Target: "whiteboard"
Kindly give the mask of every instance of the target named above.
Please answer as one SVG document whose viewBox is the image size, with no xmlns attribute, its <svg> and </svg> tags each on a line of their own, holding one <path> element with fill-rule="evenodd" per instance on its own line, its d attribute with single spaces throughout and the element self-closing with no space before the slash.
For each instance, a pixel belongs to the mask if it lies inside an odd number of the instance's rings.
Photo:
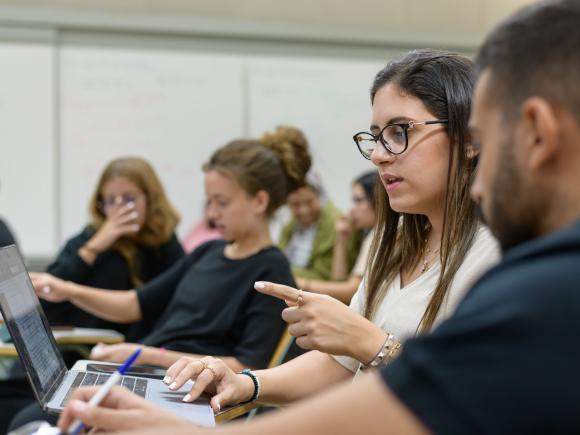
<svg viewBox="0 0 580 435">
<path fill-rule="evenodd" d="M 0 43 L 0 147 L 0 213 L 14 229 L 26 256 L 51 258 L 62 243 L 80 230 L 88 221 L 88 203 L 101 171 L 110 160 L 121 156 L 138 155 L 150 161 L 158 173 L 171 201 L 183 217 L 177 233 L 181 236 L 199 219 L 204 196 L 201 166 L 213 151 L 232 139 L 244 136 L 257 137 L 281 124 L 293 125 L 303 130 L 310 141 L 316 169 L 321 175 L 328 194 L 341 209 L 348 209 L 350 201 L 350 184 L 353 178 L 373 166 L 360 156 L 352 139 L 354 133 L 368 128 L 371 112 L 368 90 L 375 74 L 384 65 L 384 61 L 341 58 L 322 58 L 289 54 L 274 55 L 199 51 L 192 48 L 84 44 L 54 41 L 43 43 Z"/>
<path fill-rule="evenodd" d="M 56 243 L 56 203 L 54 122 L 54 47 L 49 43 L 28 43 L 0 42 L 0 126 L 0 216 L 4 217 L 14 231 L 24 255 L 53 255 Z"/>
<path fill-rule="evenodd" d="M 350 205 L 350 186 L 353 179 L 361 173 L 374 168 L 371 163 L 360 155 L 352 138 L 356 132 L 368 129 L 371 117 L 369 89 L 375 75 L 384 64 L 376 61 L 303 58 L 297 57 L 254 57 L 247 62 L 249 128 L 251 135 L 259 135 L 265 130 L 270 130 L 277 125 L 293 125 L 304 131 L 311 145 L 315 170 L 320 174 L 326 191 L 335 204 L 346 211 Z"/>
<path fill-rule="evenodd" d="M 88 219 L 88 203 L 100 173 L 109 161 L 120 156 L 137 155 L 146 158 L 155 168 L 173 204 L 183 217 L 178 232 L 181 237 L 201 216 L 200 207 L 204 199 L 201 165 L 215 149 L 243 133 L 242 100 L 242 62 L 240 57 L 232 55 L 220 55 L 174 50 L 64 46 L 60 52 L 61 82 L 61 151 L 60 155 L 62 235 L 67 238 L 79 231 Z"/>
</svg>

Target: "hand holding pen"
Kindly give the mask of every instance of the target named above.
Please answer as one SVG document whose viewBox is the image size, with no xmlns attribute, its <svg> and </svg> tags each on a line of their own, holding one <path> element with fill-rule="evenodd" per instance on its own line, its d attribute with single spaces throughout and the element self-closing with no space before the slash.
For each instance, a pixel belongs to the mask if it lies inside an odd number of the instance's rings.
<svg viewBox="0 0 580 435">
<path fill-rule="evenodd" d="M 115 385 L 119 383 L 121 379 L 141 353 L 142 348 L 138 348 L 110 377 L 98 390 L 96 394 L 89 399 L 88 405 L 96 406 L 100 404 Z M 84 427 L 83 423 L 80 419 L 76 419 L 68 426 L 67 433 L 77 435 Z"/>
</svg>

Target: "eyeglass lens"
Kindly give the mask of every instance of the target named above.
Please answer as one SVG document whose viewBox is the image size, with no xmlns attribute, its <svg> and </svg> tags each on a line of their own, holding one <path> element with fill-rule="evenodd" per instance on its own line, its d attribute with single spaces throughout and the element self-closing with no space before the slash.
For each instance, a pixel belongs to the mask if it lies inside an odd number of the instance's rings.
<svg viewBox="0 0 580 435">
<path fill-rule="evenodd" d="M 406 147 L 406 133 L 404 128 L 399 125 L 389 125 L 380 132 L 383 144 L 387 150 L 395 154 L 402 153 Z M 362 153 L 366 158 L 370 159 L 372 153 L 376 145 L 375 135 L 367 133 L 359 133 L 355 139 Z"/>
</svg>

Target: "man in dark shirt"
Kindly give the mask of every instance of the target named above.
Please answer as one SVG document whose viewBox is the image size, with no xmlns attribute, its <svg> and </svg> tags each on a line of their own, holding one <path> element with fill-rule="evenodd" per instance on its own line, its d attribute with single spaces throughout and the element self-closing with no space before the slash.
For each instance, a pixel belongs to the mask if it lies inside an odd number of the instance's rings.
<svg viewBox="0 0 580 435">
<path fill-rule="evenodd" d="M 248 424 L 222 426 L 212 434 L 396 434 L 580 434 L 580 241 L 580 88 L 577 82 L 580 65 L 580 2 L 576 0 L 540 2 L 522 10 L 493 31 L 482 47 L 477 62 L 479 73 L 471 119 L 474 143 L 481 146 L 478 175 L 471 192 L 505 251 L 502 263 L 481 277 L 452 316 L 430 335 L 409 340 L 398 358 L 378 374 L 368 375 L 350 385 L 344 385 L 283 412 Z M 189 426 L 183 426 L 136 398 L 118 389 L 104 406 L 115 407 L 114 400 L 153 424 L 160 424 L 164 418 L 172 433 L 202 433 Z M 61 425 L 73 416 L 81 416 L 87 423 L 112 428 L 112 418 L 120 418 L 127 410 L 84 407 L 76 413 L 69 409 Z"/>
</svg>

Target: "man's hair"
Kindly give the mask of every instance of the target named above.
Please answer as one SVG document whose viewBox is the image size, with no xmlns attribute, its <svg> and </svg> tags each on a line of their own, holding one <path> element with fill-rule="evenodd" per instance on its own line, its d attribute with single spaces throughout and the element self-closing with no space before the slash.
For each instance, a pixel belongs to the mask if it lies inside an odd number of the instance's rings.
<svg viewBox="0 0 580 435">
<path fill-rule="evenodd" d="M 562 105 L 580 119 L 580 0 L 557 0 L 555 1 L 541 1 L 524 8 L 497 26 L 484 41 L 476 60 L 476 70 L 478 74 L 486 70 L 491 71 L 492 98 L 502 106 L 507 120 L 514 119 L 521 104 L 527 97 L 536 96 L 544 98 L 552 103 Z"/>
</svg>

